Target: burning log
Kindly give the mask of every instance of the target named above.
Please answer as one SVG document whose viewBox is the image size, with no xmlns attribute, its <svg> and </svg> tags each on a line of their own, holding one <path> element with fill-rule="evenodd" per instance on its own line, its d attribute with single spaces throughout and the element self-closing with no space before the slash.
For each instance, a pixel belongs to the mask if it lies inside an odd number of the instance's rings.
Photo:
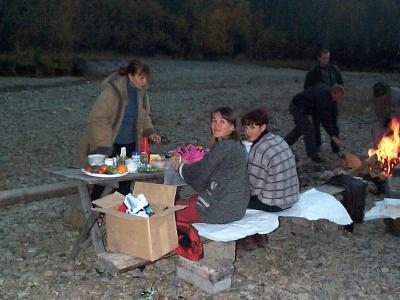
<svg viewBox="0 0 400 300">
<path fill-rule="evenodd" d="M 374 166 L 379 163 L 377 154 L 376 153 L 366 159 L 363 164 L 363 168 L 364 167 L 368 168 Z"/>
<path fill-rule="evenodd" d="M 396 165 L 400 164 L 400 159 L 399 155 L 400 151 L 400 123 L 397 119 L 393 118 L 387 131 L 381 139 L 378 144 L 377 148 L 373 148 L 369 149 L 368 154 L 370 156 L 377 156 L 377 158 L 381 164 L 381 169 L 384 173 L 385 176 L 391 176 L 392 170 Z"/>
<path fill-rule="evenodd" d="M 377 180 L 384 181 L 386 177 L 383 172 L 383 168 L 382 164 L 379 160 L 377 155 L 375 152 L 375 154 L 367 158 L 366 160 L 362 161 L 362 164 L 359 172 L 363 178 L 364 177 L 376 178 Z"/>
</svg>

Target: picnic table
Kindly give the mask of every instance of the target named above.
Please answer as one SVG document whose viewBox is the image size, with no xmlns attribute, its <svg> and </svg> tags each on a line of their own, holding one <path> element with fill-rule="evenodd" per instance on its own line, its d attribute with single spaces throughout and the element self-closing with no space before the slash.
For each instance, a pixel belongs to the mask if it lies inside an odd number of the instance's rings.
<svg viewBox="0 0 400 300">
<path fill-rule="evenodd" d="M 68 259 L 73 264 L 81 249 L 86 247 L 90 241 L 93 243 L 94 249 L 97 256 L 97 261 L 100 267 L 111 273 L 121 273 L 147 264 L 151 262 L 139 258 L 117 253 L 113 253 L 107 252 L 104 243 L 100 228 L 97 222 L 99 213 L 92 210 L 92 205 L 89 191 L 92 184 L 101 185 L 105 187 L 102 197 L 112 192 L 114 188 L 117 188 L 120 181 L 143 181 L 162 182 L 164 178 L 164 172 L 148 173 L 129 173 L 120 177 L 113 177 L 107 178 L 90 176 L 83 173 L 81 169 L 75 168 L 56 168 L 47 171 L 54 175 L 72 180 L 77 181 L 81 203 L 86 220 L 84 225 L 80 232 L 79 236 Z M 89 235 L 91 238 L 89 241 Z"/>
</svg>

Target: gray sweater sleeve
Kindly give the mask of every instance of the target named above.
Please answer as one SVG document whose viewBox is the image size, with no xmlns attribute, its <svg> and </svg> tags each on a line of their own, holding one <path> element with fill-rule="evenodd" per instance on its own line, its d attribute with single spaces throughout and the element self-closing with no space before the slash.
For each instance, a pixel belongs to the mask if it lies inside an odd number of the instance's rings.
<svg viewBox="0 0 400 300">
<path fill-rule="evenodd" d="M 213 145 L 209 152 L 205 155 L 203 159 L 199 161 L 192 164 L 185 164 L 182 166 L 181 173 L 184 180 L 187 184 L 191 185 L 194 190 L 198 192 L 203 191 L 207 189 L 209 184 L 210 176 L 214 169 L 218 167 L 218 165 L 226 156 L 225 152 L 226 148 L 221 144 L 224 142 L 218 142 Z"/>
</svg>

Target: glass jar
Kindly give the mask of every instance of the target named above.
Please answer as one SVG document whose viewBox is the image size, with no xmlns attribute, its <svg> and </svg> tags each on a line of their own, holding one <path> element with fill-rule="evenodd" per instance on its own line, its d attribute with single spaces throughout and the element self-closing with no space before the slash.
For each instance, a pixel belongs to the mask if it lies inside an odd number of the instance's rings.
<svg viewBox="0 0 400 300">
<path fill-rule="evenodd" d="M 141 152 L 140 155 L 140 161 L 141 165 L 147 165 L 148 159 L 147 153 L 145 152 Z"/>
</svg>

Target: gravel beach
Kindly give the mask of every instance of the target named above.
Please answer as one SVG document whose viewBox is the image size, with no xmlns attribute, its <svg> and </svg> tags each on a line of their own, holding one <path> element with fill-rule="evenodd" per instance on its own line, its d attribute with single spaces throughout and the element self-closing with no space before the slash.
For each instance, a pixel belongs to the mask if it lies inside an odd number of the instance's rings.
<svg viewBox="0 0 400 300">
<path fill-rule="evenodd" d="M 81 252 L 77 266 L 71 266 L 64 261 L 72 248 L 79 231 L 64 218 L 69 203 L 77 200 L 75 195 L 3 208 L 0 212 L 0 299 L 140 299 L 140 292 L 152 288 L 158 292 L 161 299 L 400 299 L 400 256 L 396 250 L 400 245 L 399 238 L 386 233 L 382 220 L 375 220 L 356 225 L 353 234 L 343 232 L 336 242 L 323 242 L 283 232 L 282 227 L 269 235 L 269 248 L 247 252 L 238 249 L 232 288 L 217 295 L 211 296 L 188 284 L 175 279 L 176 256 L 162 260 L 142 270 L 137 269 L 117 276 L 105 273 L 97 268 L 92 246 Z M 163 59 L 145 59 L 152 71 L 149 91 L 153 123 L 164 142 L 151 150 L 163 153 L 181 144 L 200 143 L 207 146 L 209 134 L 209 112 L 219 106 L 230 106 L 242 113 L 261 104 L 270 112 L 270 130 L 283 136 L 289 132 L 293 124 L 288 108 L 289 102 L 296 93 L 302 90 L 305 71 L 244 63 L 178 61 Z M 77 156 L 80 138 L 85 127 L 88 113 L 100 90 L 101 78 L 127 61 L 122 59 L 91 62 L 88 66 L 100 75 L 95 78 L 18 78 L 0 77 L 0 122 L 2 130 L 0 153 L 0 191 L 40 185 L 60 181 L 44 170 L 51 167 L 79 166 Z M 340 106 L 339 127 L 346 147 L 359 156 L 365 157 L 371 140 L 371 126 L 366 109 L 367 98 L 371 95 L 371 87 L 377 80 L 386 80 L 395 86 L 399 81 L 399 74 L 352 72 L 344 71 L 346 94 Z M 303 144 L 300 140 L 293 149 L 300 161 L 305 157 Z M 367 210 L 382 195 L 367 194 Z M 329 152 L 329 144 L 325 135 L 322 152 Z M 303 175 L 303 185 L 312 185 L 313 181 Z M 299 174 L 308 174 L 304 166 L 299 168 Z"/>
</svg>

